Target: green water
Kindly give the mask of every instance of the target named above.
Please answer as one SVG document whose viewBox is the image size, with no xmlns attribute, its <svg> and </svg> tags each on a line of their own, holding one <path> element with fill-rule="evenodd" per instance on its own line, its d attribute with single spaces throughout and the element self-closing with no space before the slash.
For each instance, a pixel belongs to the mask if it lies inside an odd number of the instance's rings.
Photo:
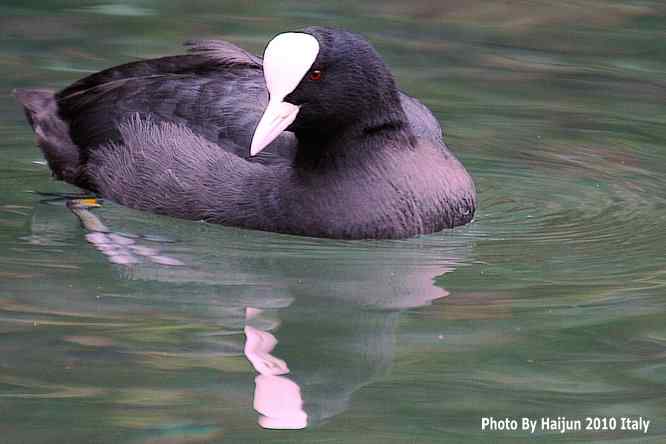
<svg viewBox="0 0 666 444">
<path fill-rule="evenodd" d="M 663 2 L 583 0 L 559 3 L 504 1 L 432 2 L 255 2 L 210 0 L 125 2 L 5 0 L 0 6 L 0 404 L 0 443 L 273 443 L 586 442 L 658 443 L 666 441 L 666 43 L 666 7 Z M 311 24 L 337 25 L 366 34 L 385 57 L 404 90 L 422 99 L 444 123 L 447 140 L 476 179 L 480 202 L 476 220 L 467 227 L 407 241 L 355 242 L 309 239 L 219 227 L 145 214 L 108 203 L 93 213 L 115 232 L 157 236 L 174 242 L 136 241 L 186 265 L 168 267 L 147 260 L 132 266 L 113 265 L 85 240 L 86 232 L 61 202 L 47 203 L 30 191 L 76 191 L 49 178 L 31 132 L 8 92 L 14 87 L 37 86 L 62 87 L 86 73 L 133 59 L 178 52 L 180 42 L 193 37 L 222 37 L 258 53 L 274 33 Z M 260 413 L 253 408 L 261 380 L 244 353 L 246 325 L 278 340 L 272 354 L 290 369 L 285 376 L 298 391 L 308 423 L 304 430 L 271 430 L 260 427 Z M 498 418 L 617 417 L 617 430 L 567 432 L 481 431 L 482 417 Z M 648 433 L 619 430 L 622 416 L 651 420 Z"/>
</svg>

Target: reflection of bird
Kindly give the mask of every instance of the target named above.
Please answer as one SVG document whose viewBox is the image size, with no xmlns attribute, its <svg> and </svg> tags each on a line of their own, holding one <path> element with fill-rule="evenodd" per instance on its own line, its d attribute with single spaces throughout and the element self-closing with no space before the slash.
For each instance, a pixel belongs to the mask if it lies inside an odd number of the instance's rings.
<svg viewBox="0 0 666 444">
<path fill-rule="evenodd" d="M 250 325 L 246 325 L 244 331 L 246 338 L 244 349 L 244 354 L 259 374 L 255 379 L 254 404 L 255 410 L 260 413 L 259 424 L 265 428 L 288 429 L 297 429 L 304 428 L 307 424 L 307 414 L 303 409 L 303 403 L 299 385 L 285 376 L 289 371 L 287 363 L 271 354 L 277 342 L 275 336 L 267 331 L 261 330 Z M 246 310 L 246 321 L 251 323 L 261 311 L 248 306 Z"/>
<path fill-rule="evenodd" d="M 96 199 L 84 198 L 67 200 L 67 206 L 79 219 L 83 227 L 90 232 L 86 236 L 86 240 L 108 257 L 109 261 L 116 264 L 131 265 L 139 262 L 139 257 L 144 257 L 155 263 L 162 265 L 177 266 L 184 265 L 180 260 L 166 256 L 159 255 L 159 248 L 142 245 L 137 243 L 141 236 L 114 233 L 97 217 L 89 209 L 101 207 Z"/>
<path fill-rule="evenodd" d="M 280 34 L 267 45 L 263 60 L 223 41 L 194 42 L 189 54 L 135 62 L 101 71 L 78 81 L 58 93 L 45 90 L 16 90 L 53 173 L 59 178 L 135 208 L 192 219 L 279 232 L 339 238 L 398 238 L 440 230 L 469 222 L 475 210 L 475 193 L 472 179 L 443 143 L 441 128 L 428 109 L 417 100 L 399 92 L 389 70 L 371 46 L 359 36 L 340 30 L 312 27 L 302 32 Z"/>
<path fill-rule="evenodd" d="M 315 427 L 341 414 L 367 394 L 362 388 L 384 379 L 393 365 L 398 343 L 404 345 L 401 330 L 404 310 L 421 307 L 446 296 L 447 292 L 432 280 L 467 262 L 474 240 L 469 237 L 456 238 L 435 236 L 407 241 L 360 242 L 320 240 L 214 227 L 206 224 L 185 224 L 173 219 L 135 213 L 109 203 L 96 214 L 113 233 L 152 233 L 136 240 L 159 237 L 177 242 L 150 242 L 164 254 L 181 259 L 186 265 L 166 268 L 147 260 L 129 267 L 114 267 L 112 275 L 100 257 L 82 254 L 79 261 L 68 264 L 85 270 L 78 284 L 71 289 L 68 278 L 26 296 L 34 303 L 55 313 L 69 313 L 73 306 L 82 319 L 116 320 L 120 325 L 108 334 L 121 345 L 122 352 L 137 357 L 130 369 L 142 375 L 146 368 L 141 357 L 159 350 L 158 362 L 183 376 L 174 383 L 183 388 L 182 402 L 194 402 L 202 391 L 216 395 L 219 402 L 206 409 L 211 415 L 221 410 L 247 413 L 254 420 L 254 413 L 247 411 L 250 377 L 258 366 L 268 376 L 254 379 L 261 403 L 257 405 L 260 415 L 274 420 L 299 419 L 299 409 L 306 413 L 308 427 Z M 81 237 L 80 229 L 72 216 L 53 205 L 36 205 L 28 237 L 44 239 L 58 253 Z M 235 357 L 242 356 L 248 337 L 260 330 L 274 335 L 263 344 L 276 349 L 265 353 L 249 341 L 253 367 L 239 371 Z M 290 418 L 275 414 L 274 405 L 262 402 L 278 388 L 291 402 Z M 174 417 L 192 412 L 175 403 L 164 421 L 164 428 L 172 427 Z M 439 341 L 429 328 L 418 333 L 410 332 L 408 341 Z M 202 377 L 201 364 L 223 368 L 220 378 Z M 99 335 L 99 326 L 83 322 L 80 335 Z M 231 430 L 235 427 L 233 414 L 223 418 Z M 425 315 L 429 312 L 414 309 L 409 317 Z M 54 291 L 68 295 L 64 298 L 46 297 Z M 195 393 L 191 391 L 192 380 L 201 385 Z M 452 326 L 441 324 L 444 337 Z M 261 421 L 263 425 L 276 427 L 280 424 Z M 127 335 L 138 340 L 126 343 Z"/>
</svg>

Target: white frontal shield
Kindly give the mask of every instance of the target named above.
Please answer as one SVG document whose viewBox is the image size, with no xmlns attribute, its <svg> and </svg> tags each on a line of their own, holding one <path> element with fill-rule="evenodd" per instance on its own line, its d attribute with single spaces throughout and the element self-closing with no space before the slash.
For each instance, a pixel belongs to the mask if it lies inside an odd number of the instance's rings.
<svg viewBox="0 0 666 444">
<path fill-rule="evenodd" d="M 319 53 L 319 44 L 316 38 L 311 35 L 303 33 L 284 33 L 278 35 L 270 41 L 265 50 L 263 64 L 264 75 L 269 95 L 269 103 L 255 130 L 252 141 L 250 151 L 251 156 L 258 154 L 295 120 L 299 110 L 298 106 L 284 101 L 285 97 L 294 91 L 306 74 L 311 68 Z"/>
</svg>

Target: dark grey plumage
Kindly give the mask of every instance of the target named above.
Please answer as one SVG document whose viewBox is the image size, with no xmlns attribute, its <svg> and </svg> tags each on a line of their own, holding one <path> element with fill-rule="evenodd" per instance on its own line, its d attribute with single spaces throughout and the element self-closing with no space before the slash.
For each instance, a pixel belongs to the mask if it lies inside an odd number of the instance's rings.
<svg viewBox="0 0 666 444">
<path fill-rule="evenodd" d="M 353 111 L 355 97 L 328 96 L 325 82 L 315 86 L 303 82 L 294 92 L 294 100 L 327 105 L 326 109 L 305 105 L 293 126 L 255 158 L 247 159 L 251 137 L 268 101 L 260 59 L 229 43 L 217 41 L 191 42 L 189 54 L 129 63 L 93 74 L 56 93 L 44 90 L 16 91 L 55 177 L 91 190 L 130 207 L 185 218 L 270 231 L 337 238 L 402 238 L 468 223 L 473 217 L 476 199 L 473 182 L 461 164 L 446 148 L 438 122 L 422 103 L 398 91 L 388 70 L 369 44 L 354 34 L 323 28 L 307 28 L 323 46 L 319 57 L 331 74 L 328 82 L 364 82 L 364 75 L 349 70 L 367 69 L 372 84 L 351 86 L 361 94 L 356 100 L 370 102 L 374 116 L 331 114 L 341 118 L 336 127 L 328 119 L 317 129 L 320 113 Z M 345 64 L 345 59 L 354 56 L 354 64 Z"/>
</svg>

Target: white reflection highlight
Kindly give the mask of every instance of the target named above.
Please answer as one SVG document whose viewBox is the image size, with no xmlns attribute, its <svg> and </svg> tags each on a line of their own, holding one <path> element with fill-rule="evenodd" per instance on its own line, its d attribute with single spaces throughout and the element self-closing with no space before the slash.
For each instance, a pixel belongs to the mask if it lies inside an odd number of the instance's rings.
<svg viewBox="0 0 666 444">
<path fill-rule="evenodd" d="M 257 372 L 262 375 L 280 375 L 290 373 L 286 362 L 270 354 L 277 343 L 277 339 L 270 333 L 262 331 L 250 326 L 246 326 L 244 330 L 246 338 L 244 350 L 244 354 L 254 367 Z"/>
<path fill-rule="evenodd" d="M 307 425 L 307 413 L 302 409 L 303 403 L 300 387 L 294 382 L 283 376 L 278 376 L 264 375 L 260 374 L 255 378 L 254 409 L 261 414 L 258 423 L 261 427 L 271 429 L 304 429 Z"/>
<path fill-rule="evenodd" d="M 272 429 L 301 429 L 307 426 L 308 415 L 303 409 L 303 401 L 299 385 L 283 375 L 290 373 L 286 362 L 272 355 L 272 351 L 278 342 L 274 335 L 266 331 L 247 325 L 244 329 L 246 340 L 244 348 L 244 354 L 259 374 L 255 379 L 255 387 L 253 408 L 261 415 L 258 420 L 258 424 L 263 428 Z M 246 310 L 246 320 L 255 319 L 262 311 L 248 306 Z"/>
</svg>

